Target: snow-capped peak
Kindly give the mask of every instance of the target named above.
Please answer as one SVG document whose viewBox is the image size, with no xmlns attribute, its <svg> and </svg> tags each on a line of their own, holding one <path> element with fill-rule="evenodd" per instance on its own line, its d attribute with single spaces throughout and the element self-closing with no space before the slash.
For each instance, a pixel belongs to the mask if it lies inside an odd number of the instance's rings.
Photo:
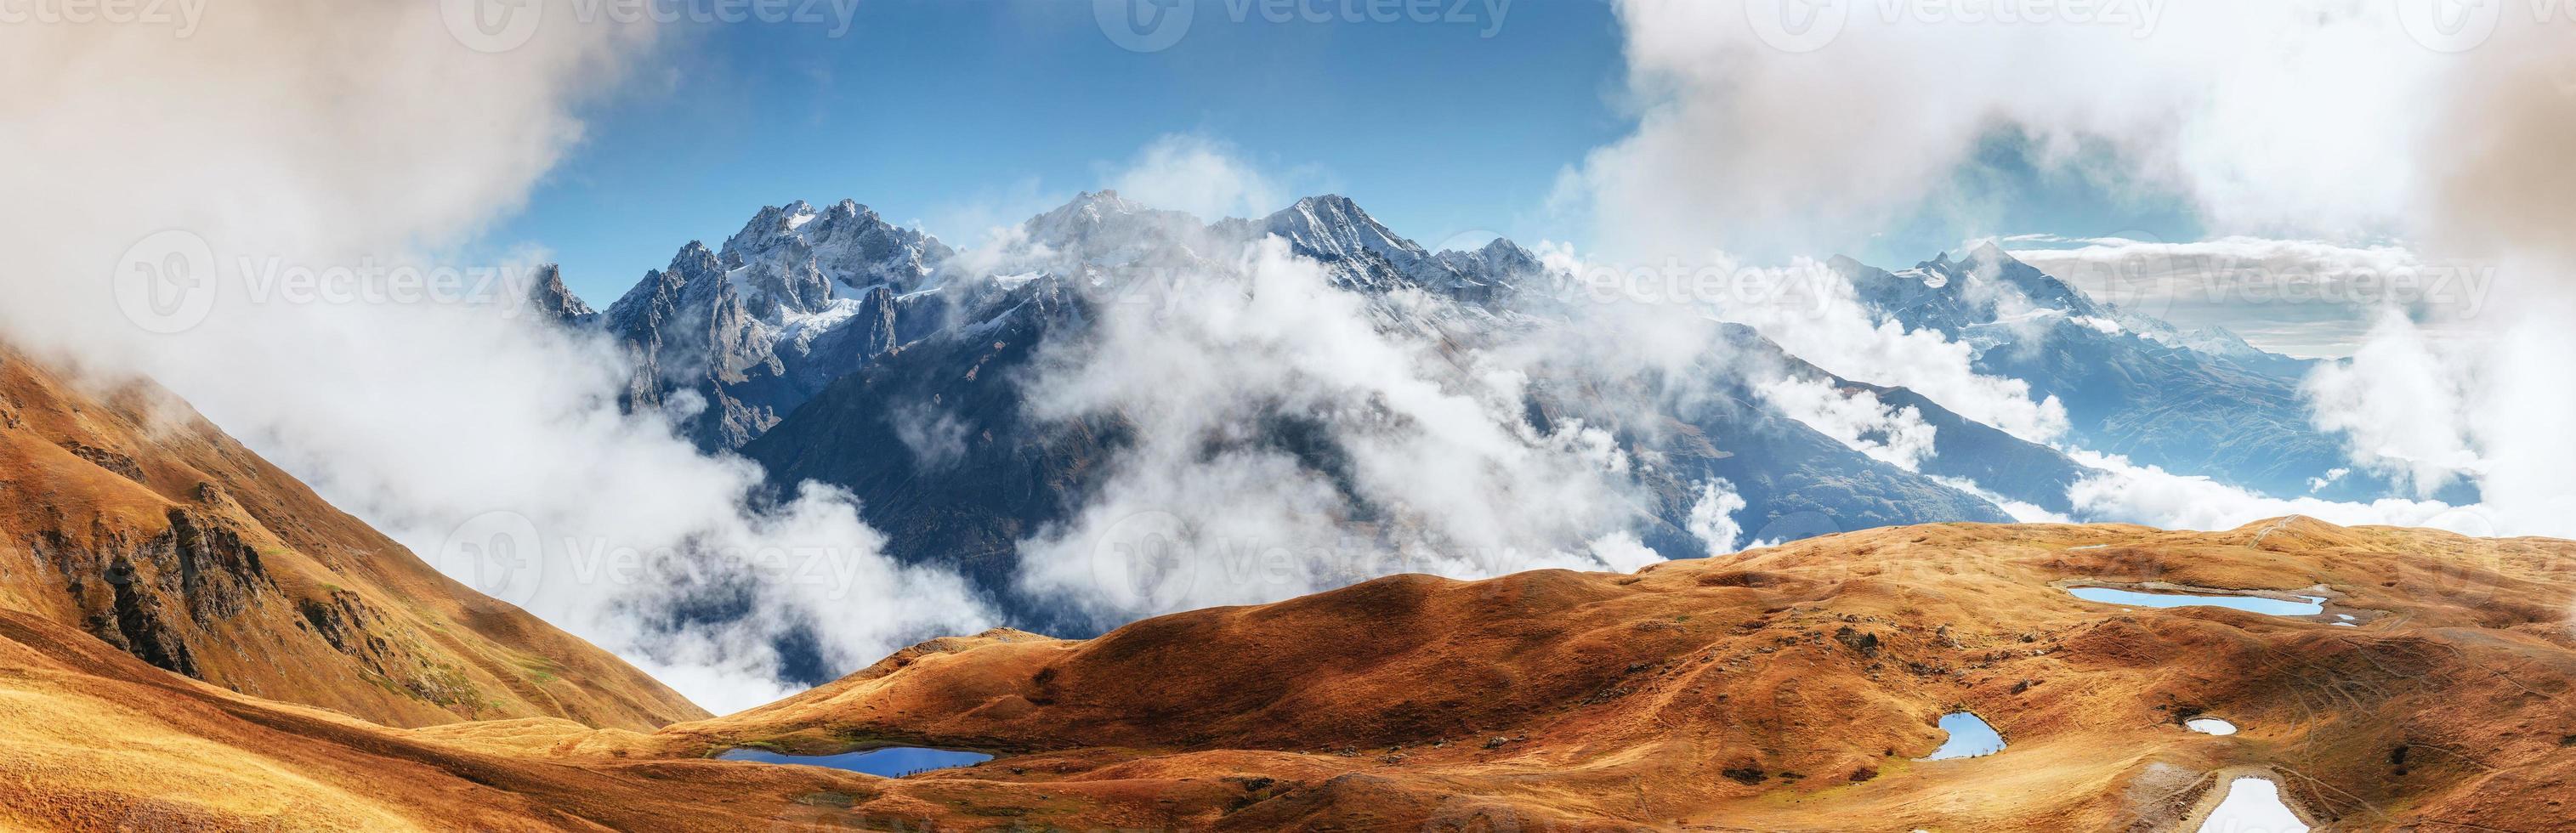
<svg viewBox="0 0 2576 833">
<path fill-rule="evenodd" d="M 1400 269 L 1406 269 L 1430 255 L 1423 247 L 1390 231 L 1348 198 L 1337 194 L 1304 197 L 1288 208 L 1270 215 L 1262 224 L 1263 230 L 1287 239 L 1290 243 L 1321 257 L 1336 259 L 1358 259 L 1364 252 L 1378 254 Z"/>
<path fill-rule="evenodd" d="M 756 286 L 773 285 L 784 291 L 783 305 L 791 311 L 811 310 L 828 297 L 855 297 L 875 285 L 890 285 L 898 291 L 910 291 L 952 253 L 932 235 L 888 223 L 875 212 L 854 200 L 844 199 L 823 210 L 801 200 L 762 209 L 723 245 L 723 261 L 729 269 L 748 270 Z"/>
<path fill-rule="evenodd" d="M 1111 189 L 1083 193 L 1066 204 L 1030 219 L 1022 226 L 1028 240 L 1053 249 L 1056 254 L 1078 261 L 1105 263 L 1131 262 L 1155 253 L 1185 251 L 1205 232 L 1198 219 L 1183 212 L 1154 209 L 1124 198 Z"/>
<path fill-rule="evenodd" d="M 1065 204 L 1031 218 L 1023 225 L 1032 240 L 1051 241 L 1092 236 L 1098 229 L 1128 227 L 1132 218 L 1165 216 L 1186 217 L 1178 212 L 1158 210 L 1124 198 L 1113 190 L 1104 189 L 1096 192 L 1082 192 Z M 1189 224 L 1196 225 L 1196 219 L 1192 217 Z"/>
</svg>

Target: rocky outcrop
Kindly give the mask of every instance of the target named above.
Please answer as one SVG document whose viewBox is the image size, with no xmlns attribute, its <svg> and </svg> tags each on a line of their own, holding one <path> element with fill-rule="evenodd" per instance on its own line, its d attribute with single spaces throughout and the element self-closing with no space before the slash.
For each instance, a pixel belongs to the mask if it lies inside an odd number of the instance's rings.
<svg viewBox="0 0 2576 833">
<path fill-rule="evenodd" d="M 130 456 L 108 449 L 72 442 L 64 445 L 65 450 L 86 461 L 138 483 L 146 483 L 146 474 L 135 460 Z"/>
<path fill-rule="evenodd" d="M 557 265 L 548 264 L 538 268 L 530 282 L 526 299 L 528 311 L 544 320 L 564 325 L 583 325 L 599 314 L 565 285 Z"/>
<path fill-rule="evenodd" d="M 895 345 L 896 298 L 920 285 L 952 252 L 934 238 L 889 224 L 867 207 L 847 201 L 819 210 L 802 202 L 763 209 L 717 251 L 695 241 L 682 248 L 665 269 L 654 271 L 600 316 L 594 324 L 623 344 L 633 370 L 625 401 L 630 408 L 670 410 L 697 445 L 712 450 L 737 448 L 761 434 L 834 379 L 853 371 Z"/>
<path fill-rule="evenodd" d="M 278 601 L 278 586 L 262 567 L 259 554 L 221 521 L 184 508 L 171 508 L 166 529 L 140 542 L 112 532 L 97 538 L 105 544 L 83 546 L 57 533 L 40 536 L 30 543 L 37 561 L 59 573 L 63 588 L 89 632 L 154 665 L 189 676 L 201 676 L 194 656 L 223 648 L 220 626 L 248 610 Z"/>
</svg>

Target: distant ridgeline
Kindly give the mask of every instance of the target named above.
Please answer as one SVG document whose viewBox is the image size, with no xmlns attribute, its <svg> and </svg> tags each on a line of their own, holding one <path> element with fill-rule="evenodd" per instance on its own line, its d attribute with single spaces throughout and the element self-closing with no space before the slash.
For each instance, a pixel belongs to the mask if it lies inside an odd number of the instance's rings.
<svg viewBox="0 0 2576 833">
<path fill-rule="evenodd" d="M 1028 627 L 1080 632 L 1084 623 L 1055 619 L 1012 587 L 1018 543 L 1075 515 L 1137 439 L 1138 425 L 1117 410 L 1071 416 L 1033 408 L 1028 389 L 1050 352 L 1075 352 L 1100 338 L 1101 306 L 1193 272 L 1240 269 L 1250 243 L 1275 235 L 1356 298 L 1371 327 L 1419 335 L 1451 356 L 1579 326 L 1568 277 L 1504 238 L 1470 251 L 1431 251 L 1388 230 L 1345 197 L 1310 197 L 1265 218 L 1216 221 L 1145 207 L 1104 190 L 1027 221 L 1024 246 L 999 259 L 968 256 L 852 202 L 764 208 L 717 250 L 692 241 L 602 313 L 586 306 L 549 273 L 537 301 L 566 325 L 603 331 L 622 343 L 633 364 L 628 406 L 670 409 L 696 444 L 757 460 L 783 495 L 809 479 L 852 491 L 900 561 L 948 565 L 979 583 Z M 2031 399 L 2062 402 L 2069 424 L 2054 448 L 1968 418 L 1916 391 L 1841 378 L 1870 368 L 1817 368 L 1750 327 L 1724 325 L 1710 354 L 1690 362 L 1689 396 L 1676 376 L 1617 374 L 1558 363 L 1528 379 L 1524 417 L 1538 435 L 1572 423 L 1607 429 L 1640 464 L 1631 474 L 1645 495 L 1640 543 L 1666 558 L 1705 555 L 1706 484 L 1722 481 L 1743 506 L 1727 513 L 1745 544 L 1922 521 L 2014 521 L 2005 504 L 2083 519 L 2068 490 L 2091 471 L 2058 448 L 2089 449 L 2274 495 L 2367 499 L 2399 493 L 2394 484 L 2345 469 L 2337 441 L 2308 424 L 2297 390 L 2310 362 L 2260 351 L 2219 329 L 2185 332 L 2154 318 L 2111 308 L 1991 247 L 1892 273 L 1838 257 L 1830 263 L 1873 316 L 1972 346 L 1977 372 L 2028 382 Z M 1775 384 L 1813 385 L 1929 428 L 1929 446 L 1904 455 L 1885 453 L 1894 437 L 1827 434 L 1781 407 Z M 1286 404 L 1251 427 L 1249 439 L 1339 483 L 1350 451 Z M 1376 509 L 1366 495 L 1343 494 L 1355 517 L 1369 521 Z"/>
</svg>

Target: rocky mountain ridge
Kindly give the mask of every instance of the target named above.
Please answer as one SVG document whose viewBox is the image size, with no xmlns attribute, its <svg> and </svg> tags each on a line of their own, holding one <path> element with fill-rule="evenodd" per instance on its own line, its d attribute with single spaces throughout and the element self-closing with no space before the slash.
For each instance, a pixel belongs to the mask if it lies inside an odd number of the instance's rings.
<svg viewBox="0 0 2576 833">
<path fill-rule="evenodd" d="M 1311 196 L 1262 218 L 1205 221 L 1100 191 L 1028 219 L 1010 239 L 968 256 L 846 201 L 825 212 L 801 202 L 764 209 L 717 250 L 693 243 L 591 324 L 625 343 L 636 364 L 631 405 L 673 409 L 699 444 L 761 462 L 782 495 L 808 479 L 850 489 L 900 560 L 959 568 L 1032 628 L 1079 632 L 1089 626 L 1050 618 L 1011 585 L 1020 542 L 1074 516 L 1136 442 L 1135 426 L 1115 410 L 1072 420 L 1034 415 L 1024 399 L 1050 372 L 1037 359 L 1088 350 L 1113 305 L 1174 303 L 1176 287 L 1244 269 L 1259 240 L 1275 240 L 1357 300 L 1371 327 L 1424 343 L 1461 369 L 1479 352 L 1552 337 L 1565 344 L 1620 336 L 1585 330 L 1574 279 L 1505 238 L 1469 251 L 1434 252 L 1393 232 L 1345 196 Z M 1867 368 L 1817 368 L 1751 328 L 1719 327 L 1720 338 L 1676 376 L 1626 374 L 1561 362 L 1538 369 L 1528 381 L 1524 422 L 1540 436 L 1574 425 L 1609 429 L 1623 452 L 1656 465 L 1637 467 L 1643 546 L 1669 558 L 1706 552 L 1692 516 L 1714 482 L 1743 502 L 1727 519 L 1748 544 L 1877 526 L 1955 520 L 1999 522 L 2036 513 L 2081 517 L 2069 487 L 2095 473 L 2065 452 L 1968 419 L 1920 392 L 1863 381 Z M 2342 459 L 2337 442 L 2307 426 L 2296 391 L 2304 363 L 2247 348 L 2222 333 L 2189 333 L 2107 305 L 1989 246 L 1891 273 L 1840 258 L 1832 262 L 1872 315 L 1971 346 L 1979 372 L 2029 381 L 2034 395 L 2064 401 L 2072 423 L 2065 443 L 2284 495 L 2304 494 Z M 1308 471 L 1330 472 L 1341 449 L 1288 412 L 1265 417 L 1258 443 L 1297 457 Z M 1876 424 L 1831 434 L 1781 400 L 1782 385 L 1826 391 L 1811 407 L 1881 411 Z M 2360 476 L 2337 482 L 2328 497 L 2386 497 L 2394 485 Z M 1345 493 L 1355 515 L 1381 501 Z M 1472 385 L 1462 372 L 1440 384 Z"/>
</svg>

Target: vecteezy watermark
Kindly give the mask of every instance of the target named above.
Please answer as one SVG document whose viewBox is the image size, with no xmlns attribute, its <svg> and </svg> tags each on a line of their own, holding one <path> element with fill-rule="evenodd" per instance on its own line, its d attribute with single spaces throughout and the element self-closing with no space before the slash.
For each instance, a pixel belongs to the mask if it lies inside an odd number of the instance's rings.
<svg viewBox="0 0 2576 833">
<path fill-rule="evenodd" d="M 1658 263 L 1587 261 L 1568 267 L 1546 262 L 1536 265 L 1544 279 L 1513 284 L 1509 291 L 1526 297 L 1543 296 L 1561 303 L 1744 306 L 1821 303 L 1846 282 L 1826 264 L 1811 262 L 1781 267 L 1741 266 L 1669 257 Z M 1121 266 L 1092 272 L 1092 279 L 1072 286 L 1103 303 L 1144 306 L 1165 313 L 1208 297 L 1207 285 L 1216 274 L 1203 267 Z M 1476 247 L 1499 240 L 1500 235 L 1472 231 L 1466 239 Z M 1452 247 L 1441 251 L 1468 251 Z"/>
<path fill-rule="evenodd" d="M 430 563 L 442 573 L 492 598 L 523 606 L 533 599 L 545 576 L 543 543 L 535 524 L 526 516 L 503 509 L 474 516 L 450 531 L 432 557 Z"/>
<path fill-rule="evenodd" d="M 2356 269 L 2327 274 L 2292 269 L 2240 271 L 2222 278 L 2203 281 L 2196 291 L 2208 303 L 2238 303 L 2254 305 L 2320 303 L 2372 307 L 2386 305 L 2402 307 L 2435 306 L 2456 308 L 2464 317 L 2478 317 L 2497 278 L 2497 267 L 2490 265 L 2429 264 L 2378 269 Z"/>
<path fill-rule="evenodd" d="M 2479 46 L 2494 34 L 2502 19 L 2505 6 L 2513 0 L 2391 0 L 2394 4 L 2399 23 L 2409 37 L 2427 49 L 2448 53 L 2462 52 Z M 2529 0 L 2534 20 L 2545 22 L 2555 18 L 2560 0 Z"/>
<path fill-rule="evenodd" d="M 2161 21 L 2167 0 L 1741 0 L 1747 26 L 1768 46 L 1787 52 L 1799 53 L 1816 51 L 1835 41 L 1857 13 L 1871 15 L 1882 24 L 1982 25 L 2055 25 L 2123 27 L 2140 39 L 2152 33 Z"/>
<path fill-rule="evenodd" d="M 883 562 L 874 548 L 833 542 L 765 542 L 732 546 L 694 542 L 640 546 L 602 536 L 548 535 L 529 516 L 507 509 L 478 514 L 454 526 L 427 560 L 442 573 L 486 595 L 524 606 L 546 587 L 674 588 L 710 580 L 747 580 L 769 588 L 801 587 L 816 591 L 805 595 L 834 600 L 852 598 L 874 585 L 872 567 Z"/>
<path fill-rule="evenodd" d="M 1149 53 L 1171 48 L 1189 33 L 1202 5 L 1220 5 L 1230 23 L 1264 22 L 1274 24 L 1345 24 L 1392 23 L 1474 25 L 1480 38 L 1492 38 L 1501 32 L 1513 0 L 1094 0 L 1095 19 L 1102 32 L 1115 44 L 1132 52 Z"/>
<path fill-rule="evenodd" d="M 2360 308 L 2443 309 L 2456 318 L 2471 319 L 2481 315 L 2498 280 L 2499 267 L 2481 263 L 2405 263 L 2380 266 L 2349 265 L 2315 266 L 2245 262 L 2206 256 L 2142 254 L 2106 264 L 2063 267 L 2062 276 L 2092 296 L 2124 312 L 2163 317 L 2182 305 L 2246 307 L 2306 305 L 2336 305 Z"/>
<path fill-rule="evenodd" d="M 1170 512 L 1150 511 L 1123 518 L 1103 532 L 1094 542 L 1091 559 L 1094 579 L 1110 599 L 1129 609 L 1174 610 L 1193 588 L 1202 559 L 1198 536 L 1185 521 Z"/>
<path fill-rule="evenodd" d="M 2544 27 L 2564 27 L 2568 34 L 2576 35 L 2576 0 L 2388 0 L 2394 3 L 2399 25 L 2411 39 L 2426 49 L 2446 53 L 2461 53 L 2478 47 L 2489 41 L 2509 19 Z"/>
<path fill-rule="evenodd" d="M 212 310 L 217 293 L 216 259 L 204 238 L 183 230 L 166 230 L 152 234 L 128 247 L 111 274 L 111 288 L 121 311 L 138 326 L 153 333 L 168 334 L 185 331 L 202 322 Z"/>
<path fill-rule="evenodd" d="M 275 256 L 238 256 L 224 270 L 206 239 L 186 230 L 163 230 L 130 245 L 112 269 L 110 286 L 119 309 L 137 326 L 158 334 L 184 333 L 206 321 L 224 298 L 252 305 L 323 305 L 470 304 L 496 306 L 505 318 L 517 317 L 529 306 L 530 294 L 546 267 L 514 265 L 470 266 L 384 262 L 365 257 L 352 264 L 303 264 Z M 231 294 L 223 291 L 228 283 L 239 288 Z"/>
<path fill-rule="evenodd" d="M 2050 274 L 2076 286 L 2079 291 L 2119 312 L 2161 318 L 2171 313 L 2175 301 L 2174 286 L 2185 268 L 2166 241 L 2152 232 L 2132 229 L 2114 233 L 2102 239 L 2130 241 L 2134 253 L 2105 263 L 2082 262 L 2080 271 L 2070 274 L 2064 268 Z"/>
<path fill-rule="evenodd" d="M 190 37 L 197 29 L 209 0 L 0 0 L 0 26 L 42 25 L 48 26 L 113 25 L 156 26 L 170 28 L 178 39 Z"/>
<path fill-rule="evenodd" d="M 1222 600 L 1228 602 L 1269 601 L 1402 573 L 1457 574 L 1460 565 L 1499 565 L 1529 563 L 1540 553 L 1433 544 L 1403 545 L 1356 531 L 1319 531 L 1332 520 L 1316 517 L 1316 533 L 1288 536 L 1228 533 L 1169 511 L 1147 510 L 1124 516 L 1088 536 L 1090 577 L 1100 600 L 1115 610 L 1165 612 Z"/>
<path fill-rule="evenodd" d="M 1588 261 L 1573 270 L 1549 270 L 1553 293 L 1559 300 L 1607 304 L 1766 306 L 1825 300 L 1844 279 L 1824 264 L 1811 262 L 1795 266 L 1770 268 L 1685 261 L 1677 257 L 1647 264 Z"/>
<path fill-rule="evenodd" d="M 452 303 L 501 303 L 514 314 L 532 283 L 538 267 L 389 264 L 363 258 L 358 264 L 317 266 L 288 263 L 276 256 L 257 260 L 245 256 L 236 260 L 250 303 L 258 304 L 326 305 Z"/>
<path fill-rule="evenodd" d="M 792 24 L 822 27 L 827 39 L 846 36 L 854 21 L 860 0 L 569 0 L 563 3 L 573 22 L 584 25 L 601 24 Z M 516 49 L 532 39 L 544 20 L 550 0 L 439 0 L 442 19 L 451 34 L 462 44 L 478 52 L 499 53 Z"/>
</svg>

